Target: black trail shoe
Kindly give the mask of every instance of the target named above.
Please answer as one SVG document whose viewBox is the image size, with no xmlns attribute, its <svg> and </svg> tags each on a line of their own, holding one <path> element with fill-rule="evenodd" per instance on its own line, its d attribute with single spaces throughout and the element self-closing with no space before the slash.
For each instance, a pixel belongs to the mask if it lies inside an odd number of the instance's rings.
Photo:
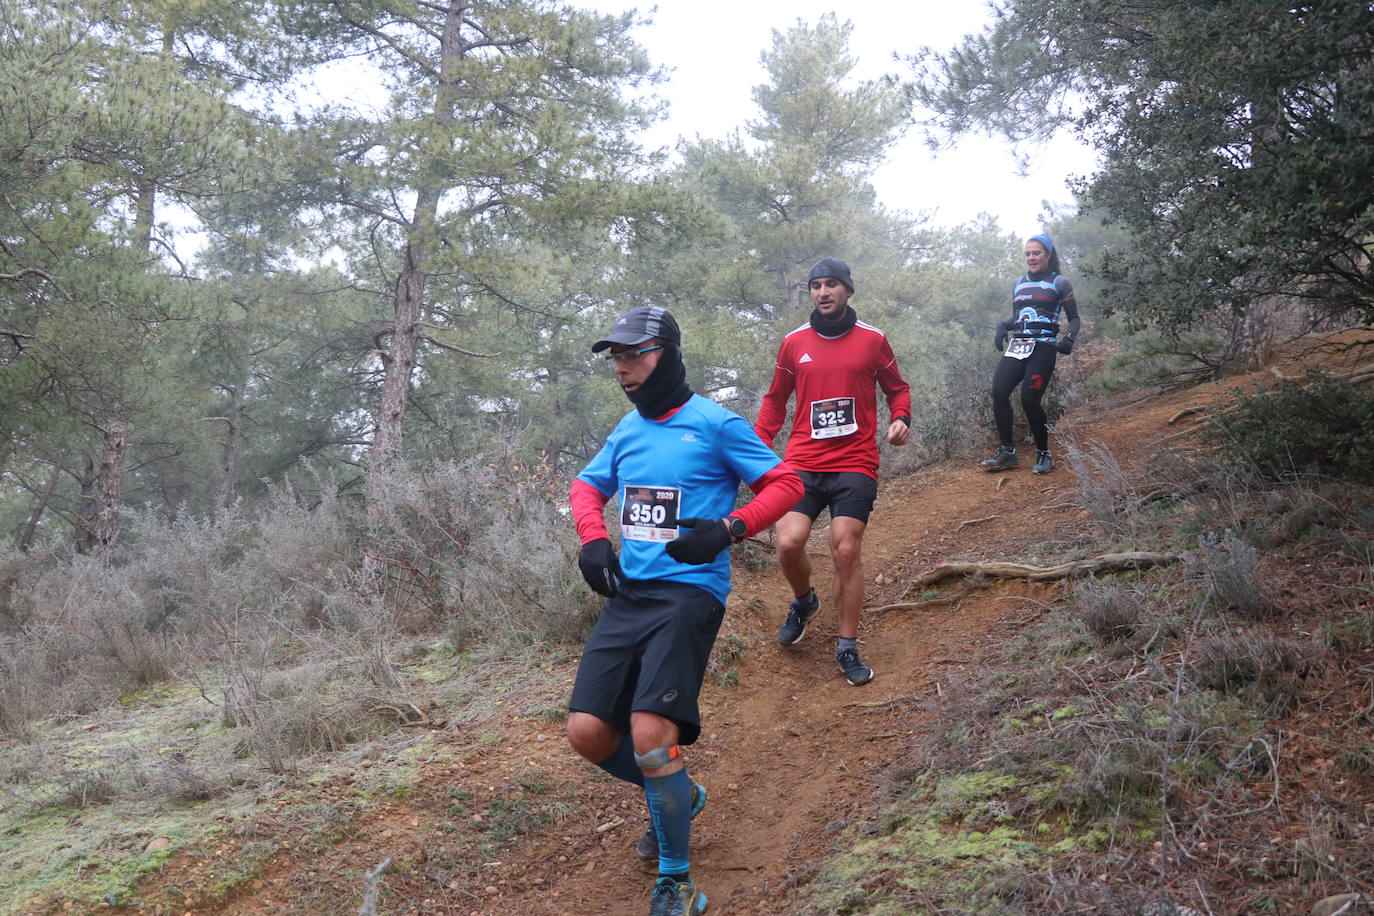
<svg viewBox="0 0 1374 916">
<path fill-rule="evenodd" d="M 836 661 L 851 686 L 859 686 L 867 683 L 874 678 L 874 670 L 860 661 L 859 655 L 856 649 L 844 649 L 836 653 Z"/>
<path fill-rule="evenodd" d="M 1041 450 L 1037 452 L 1037 460 L 1032 469 L 1033 473 L 1038 474 L 1043 474 L 1048 473 L 1053 469 L 1054 465 L 1051 454 L 1048 450 Z"/>
<path fill-rule="evenodd" d="M 982 461 L 981 466 L 988 471 L 996 471 L 1014 469 L 1019 465 L 1019 459 L 1014 448 L 1009 448 L 1002 446 L 992 458 Z"/>
<path fill-rule="evenodd" d="M 796 598 L 792 601 L 785 621 L 778 633 L 778 642 L 785 646 L 795 646 L 805 635 L 807 621 L 819 611 L 820 601 L 813 588 L 809 590 L 806 596 Z"/>
<path fill-rule="evenodd" d="M 635 848 L 636 855 L 641 859 L 647 861 L 656 861 L 659 856 L 659 845 L 652 823 L 645 829 Z M 707 800 L 707 792 L 704 786 L 693 782 L 691 793 L 691 815 L 693 819 L 703 810 Z"/>
</svg>

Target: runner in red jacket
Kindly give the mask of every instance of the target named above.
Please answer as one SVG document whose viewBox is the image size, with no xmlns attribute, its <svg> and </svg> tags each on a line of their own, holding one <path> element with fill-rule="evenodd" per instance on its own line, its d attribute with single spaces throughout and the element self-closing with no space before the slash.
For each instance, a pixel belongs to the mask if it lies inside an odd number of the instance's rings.
<svg viewBox="0 0 1374 916">
<path fill-rule="evenodd" d="M 754 430 L 770 447 L 786 419 L 788 400 L 796 393 L 796 409 L 784 460 L 805 483 L 805 496 L 776 525 L 779 565 L 795 595 L 777 638 L 783 646 L 795 646 L 805 634 L 807 621 L 819 610 L 819 600 L 811 584 L 811 563 L 805 549 L 813 523 L 823 509 L 830 509 L 829 542 L 835 569 L 839 632 L 836 661 L 851 685 L 865 684 L 874 677 L 873 669 L 860 661 L 857 645 L 859 617 L 864 595 L 861 543 L 876 494 L 878 469 L 876 385 L 886 394 L 891 420 L 885 432 L 888 443 L 901 446 L 908 439 L 911 413 L 909 387 L 901 376 L 889 341 L 881 331 L 858 320 L 848 302 L 854 291 L 849 265 L 828 256 L 811 267 L 808 288 L 815 308 L 808 324 L 786 335 L 780 347 L 771 386 L 764 397 Z"/>
</svg>

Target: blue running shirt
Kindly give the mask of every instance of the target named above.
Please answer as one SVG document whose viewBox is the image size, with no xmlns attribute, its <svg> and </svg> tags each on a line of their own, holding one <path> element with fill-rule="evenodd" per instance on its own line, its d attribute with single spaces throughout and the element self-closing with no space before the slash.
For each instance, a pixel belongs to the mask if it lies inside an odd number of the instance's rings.
<svg viewBox="0 0 1374 916">
<path fill-rule="evenodd" d="M 679 563 L 667 555 L 663 545 L 679 535 L 677 519 L 686 517 L 721 518 L 733 510 L 740 482 L 752 483 L 780 463 L 780 458 L 759 439 L 746 419 L 695 393 L 684 406 L 665 421 L 648 420 L 634 410 L 622 418 L 596 456 L 578 473 L 578 478 L 618 501 L 622 542 L 619 561 L 625 577 L 631 580 L 667 580 L 691 584 L 705 589 L 724 603 L 730 590 L 730 551 L 723 551 L 711 563 L 698 566 Z"/>
</svg>

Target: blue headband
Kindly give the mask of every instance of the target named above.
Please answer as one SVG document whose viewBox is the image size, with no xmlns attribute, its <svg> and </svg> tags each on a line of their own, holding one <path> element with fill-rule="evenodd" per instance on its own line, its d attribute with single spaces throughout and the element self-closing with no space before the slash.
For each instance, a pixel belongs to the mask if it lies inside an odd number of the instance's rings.
<svg viewBox="0 0 1374 916">
<path fill-rule="evenodd" d="M 1049 236 L 1042 233 L 1030 237 L 1027 241 L 1039 241 L 1045 248 L 1048 255 L 1054 255 L 1054 246 Z"/>
</svg>

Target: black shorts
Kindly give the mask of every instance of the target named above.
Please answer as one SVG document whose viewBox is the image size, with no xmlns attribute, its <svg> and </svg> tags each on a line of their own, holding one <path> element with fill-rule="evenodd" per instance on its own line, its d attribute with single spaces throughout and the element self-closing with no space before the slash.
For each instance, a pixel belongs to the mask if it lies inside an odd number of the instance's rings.
<svg viewBox="0 0 1374 916">
<path fill-rule="evenodd" d="M 868 475 L 856 472 L 815 472 L 796 470 L 805 487 L 804 497 L 790 510 L 803 513 L 814 521 L 823 509 L 829 507 L 832 519 L 840 516 L 851 517 L 867 524 L 877 493 L 877 481 Z"/>
<path fill-rule="evenodd" d="M 585 647 L 569 703 L 569 711 L 589 713 L 629 734 L 631 711 L 649 711 L 673 720 L 680 728 L 679 744 L 690 745 L 701 733 L 698 698 L 711 650 L 724 616 L 725 606 L 712 594 L 694 585 L 657 580 L 623 583 L 617 596 L 606 601 Z"/>
</svg>

